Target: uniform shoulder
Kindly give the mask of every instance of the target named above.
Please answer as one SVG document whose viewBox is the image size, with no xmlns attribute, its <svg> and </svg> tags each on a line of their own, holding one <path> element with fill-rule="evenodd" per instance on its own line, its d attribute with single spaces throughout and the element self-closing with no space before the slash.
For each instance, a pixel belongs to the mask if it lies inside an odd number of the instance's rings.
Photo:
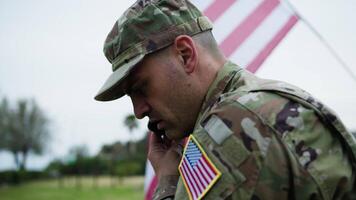
<svg viewBox="0 0 356 200">
<path fill-rule="evenodd" d="M 224 93 L 214 107 L 212 107 L 212 111 L 215 109 L 219 108 L 220 112 L 228 112 L 228 110 L 223 107 L 235 107 L 235 109 L 243 110 L 245 112 L 249 112 L 253 113 L 257 117 L 265 123 L 271 123 L 275 118 L 277 113 L 281 112 L 291 101 L 289 99 L 279 95 L 277 93 L 269 91 L 258 91 L 248 92 L 232 91 L 234 92 Z"/>
<path fill-rule="evenodd" d="M 228 172 L 235 178 L 237 183 L 240 183 L 236 193 L 236 199 L 250 199 L 256 189 L 263 185 L 264 177 L 269 177 L 275 180 L 282 180 L 287 179 L 286 174 L 280 173 L 270 173 L 269 169 L 277 169 L 282 173 L 288 165 L 286 156 L 283 152 L 283 148 L 277 138 L 273 128 L 268 124 L 257 114 L 253 110 L 248 107 L 247 102 L 241 104 L 237 99 L 235 94 L 231 94 L 225 98 L 221 98 L 210 110 L 202 122 L 202 128 L 205 130 L 203 135 L 209 139 L 201 140 L 210 152 L 211 150 L 213 156 L 224 168 L 223 174 Z M 286 184 L 283 180 L 275 184 Z M 259 177 L 262 172 L 265 173 L 263 177 Z M 247 196 L 238 196 L 243 193 Z M 262 180 L 262 184 L 258 183 Z M 257 95 L 258 99 L 261 96 Z M 244 178 L 239 178 L 240 175 Z"/>
<path fill-rule="evenodd" d="M 351 177 L 352 171 L 342 144 L 322 118 L 318 112 L 322 112 L 326 107 L 304 91 L 291 85 L 278 82 L 259 84 L 246 83 L 241 87 L 222 94 L 217 102 L 212 106 L 202 122 L 202 126 L 214 141 L 221 141 L 226 138 L 225 142 L 213 149 L 226 150 L 220 154 L 226 156 L 226 160 L 231 159 L 232 166 L 238 166 L 239 171 L 246 177 L 252 177 L 249 171 L 244 171 L 245 167 L 252 170 L 267 172 L 263 169 L 275 169 L 279 172 L 283 171 L 281 167 L 286 166 L 286 159 L 293 170 L 293 176 L 304 181 L 295 188 L 299 191 L 319 191 L 321 196 L 328 198 L 334 195 L 335 188 L 339 188 L 338 181 L 345 177 Z M 237 146 L 241 146 L 249 152 L 247 160 L 251 158 L 256 162 L 242 165 L 248 161 L 236 163 L 235 155 L 240 155 L 233 149 Z M 227 137 L 222 134 L 223 126 L 227 127 L 233 137 Z M 302 192 L 296 195 L 301 199 L 307 199 L 311 194 Z M 265 177 L 272 177 L 268 172 L 266 176 L 261 173 L 260 181 Z M 227 141 L 231 143 L 236 140 L 231 147 L 226 147 Z M 288 174 L 278 174 L 278 177 L 286 178 Z M 284 152 L 288 154 L 277 155 L 278 152 Z"/>
<path fill-rule="evenodd" d="M 277 102 L 278 98 L 271 94 L 261 92 L 244 94 L 242 96 L 234 92 L 224 94 L 215 105 L 213 105 L 203 118 L 201 125 L 213 139 L 218 143 L 222 143 L 229 135 L 233 135 L 241 140 L 243 145 L 250 151 L 256 151 L 262 154 L 262 156 L 266 154 L 268 145 L 273 134 L 274 130 L 269 120 L 262 115 L 260 110 L 265 109 L 264 113 L 274 113 L 274 110 L 279 110 L 282 105 L 286 100 Z M 252 145 L 251 140 L 260 141 L 259 146 Z M 273 105 L 273 102 L 268 101 L 274 101 L 275 99 L 274 106 L 269 108 L 268 104 Z M 278 109 L 274 108 L 278 106 Z"/>
</svg>

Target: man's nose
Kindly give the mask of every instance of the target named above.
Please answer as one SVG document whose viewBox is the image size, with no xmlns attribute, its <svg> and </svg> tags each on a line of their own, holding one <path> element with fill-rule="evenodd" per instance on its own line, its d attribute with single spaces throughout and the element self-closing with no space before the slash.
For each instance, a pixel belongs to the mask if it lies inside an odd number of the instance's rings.
<svg viewBox="0 0 356 200">
<path fill-rule="evenodd" d="M 150 108 L 149 104 L 145 101 L 145 99 L 137 97 L 131 97 L 131 100 L 133 105 L 134 111 L 134 115 L 135 113 L 136 118 L 141 119 L 148 115 Z"/>
</svg>

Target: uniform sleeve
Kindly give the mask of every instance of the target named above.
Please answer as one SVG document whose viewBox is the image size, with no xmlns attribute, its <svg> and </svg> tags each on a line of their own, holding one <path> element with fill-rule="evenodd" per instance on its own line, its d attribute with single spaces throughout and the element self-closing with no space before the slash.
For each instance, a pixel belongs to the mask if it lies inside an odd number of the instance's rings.
<svg viewBox="0 0 356 200">
<path fill-rule="evenodd" d="M 352 184 L 353 175 L 349 158 L 343 147 L 337 134 L 310 108 L 304 106 L 297 102 L 269 93 L 259 92 L 231 100 L 225 100 L 219 103 L 211 110 L 202 124 L 209 136 L 215 143 L 213 150 L 215 154 L 225 166 L 225 173 L 236 173 L 232 169 L 237 170 L 246 180 L 228 197 L 234 199 L 326 199 L 340 198 L 345 192 L 349 190 Z M 231 130 L 232 135 L 221 142 L 221 131 L 208 124 L 215 116 L 220 119 L 227 128 Z M 236 149 L 247 149 L 248 154 L 244 160 L 240 160 L 239 153 Z M 233 145 L 227 146 L 230 141 L 235 141 Z"/>
<path fill-rule="evenodd" d="M 179 178 L 179 176 L 167 176 L 160 178 L 159 183 L 154 194 L 153 200 L 169 200 L 174 199 L 174 195 L 176 191 L 177 187 L 177 183 Z"/>
<path fill-rule="evenodd" d="M 276 135 L 275 130 L 262 118 L 243 105 L 235 101 L 225 101 L 216 105 L 209 113 L 202 124 L 207 134 L 212 139 L 214 147 L 212 149 L 214 155 L 224 167 L 222 168 L 223 174 L 227 174 L 232 175 L 239 184 L 234 192 L 229 195 L 226 199 L 259 199 L 258 193 L 262 193 L 266 199 L 288 199 L 288 195 L 290 190 L 290 165 L 288 161 L 288 155 L 284 146 L 281 141 Z M 225 134 L 230 129 L 231 134 Z M 247 152 L 243 157 L 242 152 Z"/>
</svg>

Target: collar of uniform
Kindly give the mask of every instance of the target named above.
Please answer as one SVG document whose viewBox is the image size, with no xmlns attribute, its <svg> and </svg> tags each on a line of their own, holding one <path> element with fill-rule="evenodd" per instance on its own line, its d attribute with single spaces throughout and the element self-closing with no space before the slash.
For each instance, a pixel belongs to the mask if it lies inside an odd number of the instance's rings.
<svg viewBox="0 0 356 200">
<path fill-rule="evenodd" d="M 209 88 L 207 94 L 203 103 L 199 117 L 200 119 L 201 114 L 209 107 L 213 105 L 218 99 L 223 92 L 227 90 L 226 89 L 229 83 L 237 72 L 239 72 L 242 68 L 239 67 L 235 64 L 230 61 L 227 61 L 221 69 L 219 70 L 215 79 Z"/>
</svg>

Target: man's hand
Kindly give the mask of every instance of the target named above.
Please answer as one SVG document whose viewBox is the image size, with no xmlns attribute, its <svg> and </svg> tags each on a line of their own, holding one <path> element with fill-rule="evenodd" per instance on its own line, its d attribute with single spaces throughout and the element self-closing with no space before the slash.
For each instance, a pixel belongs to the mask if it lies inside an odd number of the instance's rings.
<svg viewBox="0 0 356 200">
<path fill-rule="evenodd" d="M 178 166 L 182 156 L 182 152 L 183 148 L 180 142 L 160 138 L 159 135 L 152 133 L 150 137 L 149 143 L 149 147 L 148 158 L 150 161 L 158 178 L 158 180 L 163 177 L 168 176 L 179 176 L 178 170 Z"/>
</svg>

